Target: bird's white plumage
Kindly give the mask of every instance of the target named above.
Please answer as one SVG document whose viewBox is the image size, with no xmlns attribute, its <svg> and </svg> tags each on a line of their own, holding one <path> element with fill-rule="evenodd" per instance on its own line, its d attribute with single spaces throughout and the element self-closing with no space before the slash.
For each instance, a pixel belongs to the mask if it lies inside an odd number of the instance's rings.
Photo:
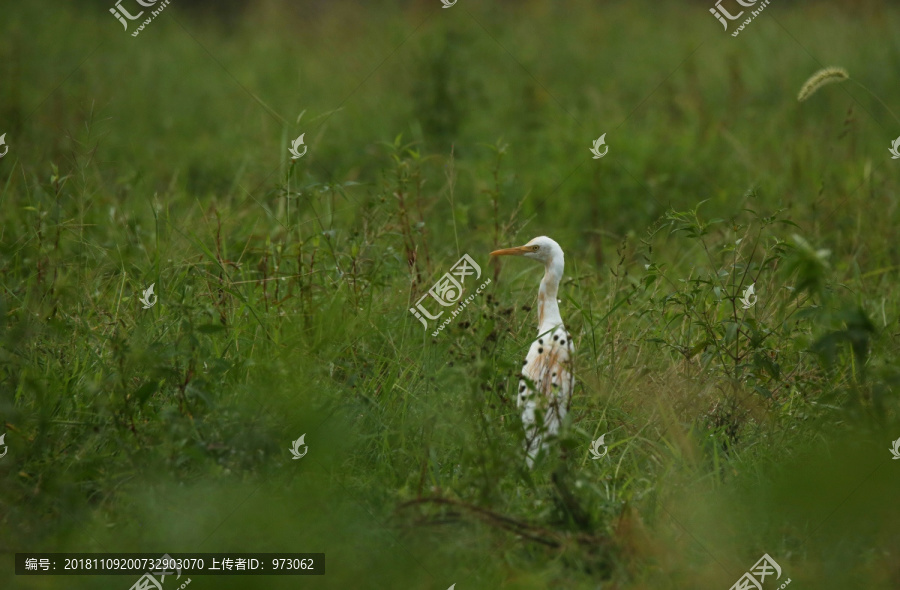
<svg viewBox="0 0 900 590">
<path fill-rule="evenodd" d="M 575 350 L 570 335 L 566 330 L 561 318 L 557 301 L 558 289 L 564 270 L 564 252 L 554 240 L 543 236 L 532 240 L 524 246 L 495 251 L 492 255 L 518 255 L 537 260 L 545 265 L 545 273 L 538 292 L 538 337 L 531 345 L 523 364 L 517 391 L 517 406 L 520 410 L 525 432 L 524 444 L 528 466 L 532 467 L 535 459 L 540 451 L 548 447 L 547 438 L 558 434 L 560 425 L 568 410 L 574 386 L 574 379 L 571 367 L 571 360 Z"/>
<path fill-rule="evenodd" d="M 569 408 L 574 382 L 571 366 L 571 356 L 573 348 L 570 336 L 563 325 L 551 331 L 541 334 L 531 346 L 524 362 L 518 389 L 517 406 L 522 412 L 521 416 L 525 430 L 525 441 L 526 459 L 530 468 L 540 449 L 547 448 L 546 436 L 556 436 Z"/>
</svg>

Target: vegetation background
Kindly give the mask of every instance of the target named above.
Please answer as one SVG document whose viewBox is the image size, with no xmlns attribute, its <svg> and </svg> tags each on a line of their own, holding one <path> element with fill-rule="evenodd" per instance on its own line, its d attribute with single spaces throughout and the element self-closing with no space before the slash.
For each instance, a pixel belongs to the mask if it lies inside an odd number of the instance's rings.
<svg viewBox="0 0 900 590">
<path fill-rule="evenodd" d="M 773 2 L 734 39 L 702 2 L 527 0 L 516 2 L 328 2 L 173 2 L 135 38 L 110 15 L 111 0 L 60 3 L 6 2 L 0 21 L 0 126 L 10 150 L 0 162 L 0 424 L 9 453 L 0 462 L 0 587 L 19 589 L 123 589 L 137 581 L 128 576 L 14 577 L 14 552 L 326 552 L 325 577 L 192 577 L 191 588 L 625 589 L 728 589 L 766 552 L 782 566 L 784 575 L 796 588 L 900 588 L 900 467 L 888 450 L 898 437 L 898 200 L 900 165 L 887 150 L 900 131 L 900 11 L 894 2 Z M 567 252 L 561 309 L 577 345 L 575 398 L 565 434 L 531 472 L 524 468 L 514 391 L 520 360 L 536 331 L 534 303 L 541 270 L 529 261 L 489 262 L 490 250 L 551 235 Z M 435 338 L 407 310 L 465 252 L 493 283 Z M 796 95 L 809 75 L 828 65 L 846 67 L 852 80 L 823 87 L 801 104 Z M 293 162 L 286 148 L 301 133 L 309 153 Z M 604 132 L 610 153 L 594 161 L 588 148 Z M 603 433 L 610 453 L 592 460 L 588 446 Z M 309 454 L 294 461 L 287 449 L 303 433 Z M 138 298 L 153 283 L 159 303 L 144 310 Z M 759 301 L 746 311 L 738 299 L 752 283 Z"/>
</svg>

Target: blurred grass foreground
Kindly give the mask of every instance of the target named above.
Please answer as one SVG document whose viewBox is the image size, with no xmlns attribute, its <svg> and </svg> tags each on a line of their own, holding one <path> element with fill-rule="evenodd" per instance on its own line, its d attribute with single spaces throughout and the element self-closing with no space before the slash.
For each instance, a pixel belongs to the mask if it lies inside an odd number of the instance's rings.
<svg viewBox="0 0 900 590">
<path fill-rule="evenodd" d="M 0 430 L 7 452 L 0 460 L 0 588 L 125 590 L 137 581 L 127 576 L 15 576 L 15 552 L 325 552 L 325 576 L 192 576 L 190 588 L 254 588 L 728 590 L 767 553 L 782 570 L 763 587 L 900 589 L 900 464 L 889 451 L 900 435 L 898 415 L 898 198 L 900 166 L 888 150 L 900 131 L 900 11 L 894 2 L 773 2 L 735 39 L 711 13 L 711 2 L 494 1 L 324 2 L 174 0 L 134 37 L 139 21 L 120 22 L 110 0 L 61 3 L 7 2 L 0 18 L 0 130 L 8 150 L 0 161 Z M 560 309 L 576 345 L 576 393 L 562 435 L 531 471 L 525 467 L 516 391 L 520 362 L 535 333 L 538 266 L 491 262 L 487 253 L 543 234 L 556 239 L 567 254 Z M 436 337 L 409 310 L 464 253 L 476 261 L 489 285 Z M 840 66 L 850 75 L 797 102 L 803 82 L 824 66 Z M 594 460 L 590 444 L 604 434 L 609 453 Z M 595 160 L 589 149 L 603 133 L 609 152 Z M 303 435 L 308 452 L 294 460 L 291 443 Z M 294 160 L 288 150 L 302 134 L 306 153 Z"/>
</svg>

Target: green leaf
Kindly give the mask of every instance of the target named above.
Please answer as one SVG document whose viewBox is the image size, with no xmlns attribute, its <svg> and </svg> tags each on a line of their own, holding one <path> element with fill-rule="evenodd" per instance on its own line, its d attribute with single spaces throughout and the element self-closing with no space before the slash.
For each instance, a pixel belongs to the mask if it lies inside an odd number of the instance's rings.
<svg viewBox="0 0 900 590">
<path fill-rule="evenodd" d="M 704 339 L 692 347 L 690 352 L 691 352 L 690 356 L 692 357 L 695 356 L 702 351 L 709 345 L 713 343 L 708 339 Z"/>
<path fill-rule="evenodd" d="M 735 341 L 737 337 L 738 324 L 734 322 L 726 322 L 726 330 L 725 339 L 726 343 L 731 343 Z"/>
<path fill-rule="evenodd" d="M 771 399 L 773 397 L 773 393 L 769 390 L 761 386 L 757 385 L 753 387 L 755 391 L 767 399 Z"/>
<path fill-rule="evenodd" d="M 754 355 L 754 365 L 766 371 L 772 378 L 776 380 L 780 378 L 780 366 L 764 353 L 758 353 Z"/>
</svg>

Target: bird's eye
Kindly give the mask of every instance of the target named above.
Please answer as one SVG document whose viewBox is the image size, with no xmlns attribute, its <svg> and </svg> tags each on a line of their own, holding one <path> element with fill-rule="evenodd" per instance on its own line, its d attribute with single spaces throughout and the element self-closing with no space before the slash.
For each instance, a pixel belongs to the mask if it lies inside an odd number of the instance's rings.
<svg viewBox="0 0 900 590">
<path fill-rule="evenodd" d="M 533 247 L 532 245 L 532 250 L 536 251 L 539 250 L 540 246 L 536 245 L 534 245 Z"/>
</svg>

